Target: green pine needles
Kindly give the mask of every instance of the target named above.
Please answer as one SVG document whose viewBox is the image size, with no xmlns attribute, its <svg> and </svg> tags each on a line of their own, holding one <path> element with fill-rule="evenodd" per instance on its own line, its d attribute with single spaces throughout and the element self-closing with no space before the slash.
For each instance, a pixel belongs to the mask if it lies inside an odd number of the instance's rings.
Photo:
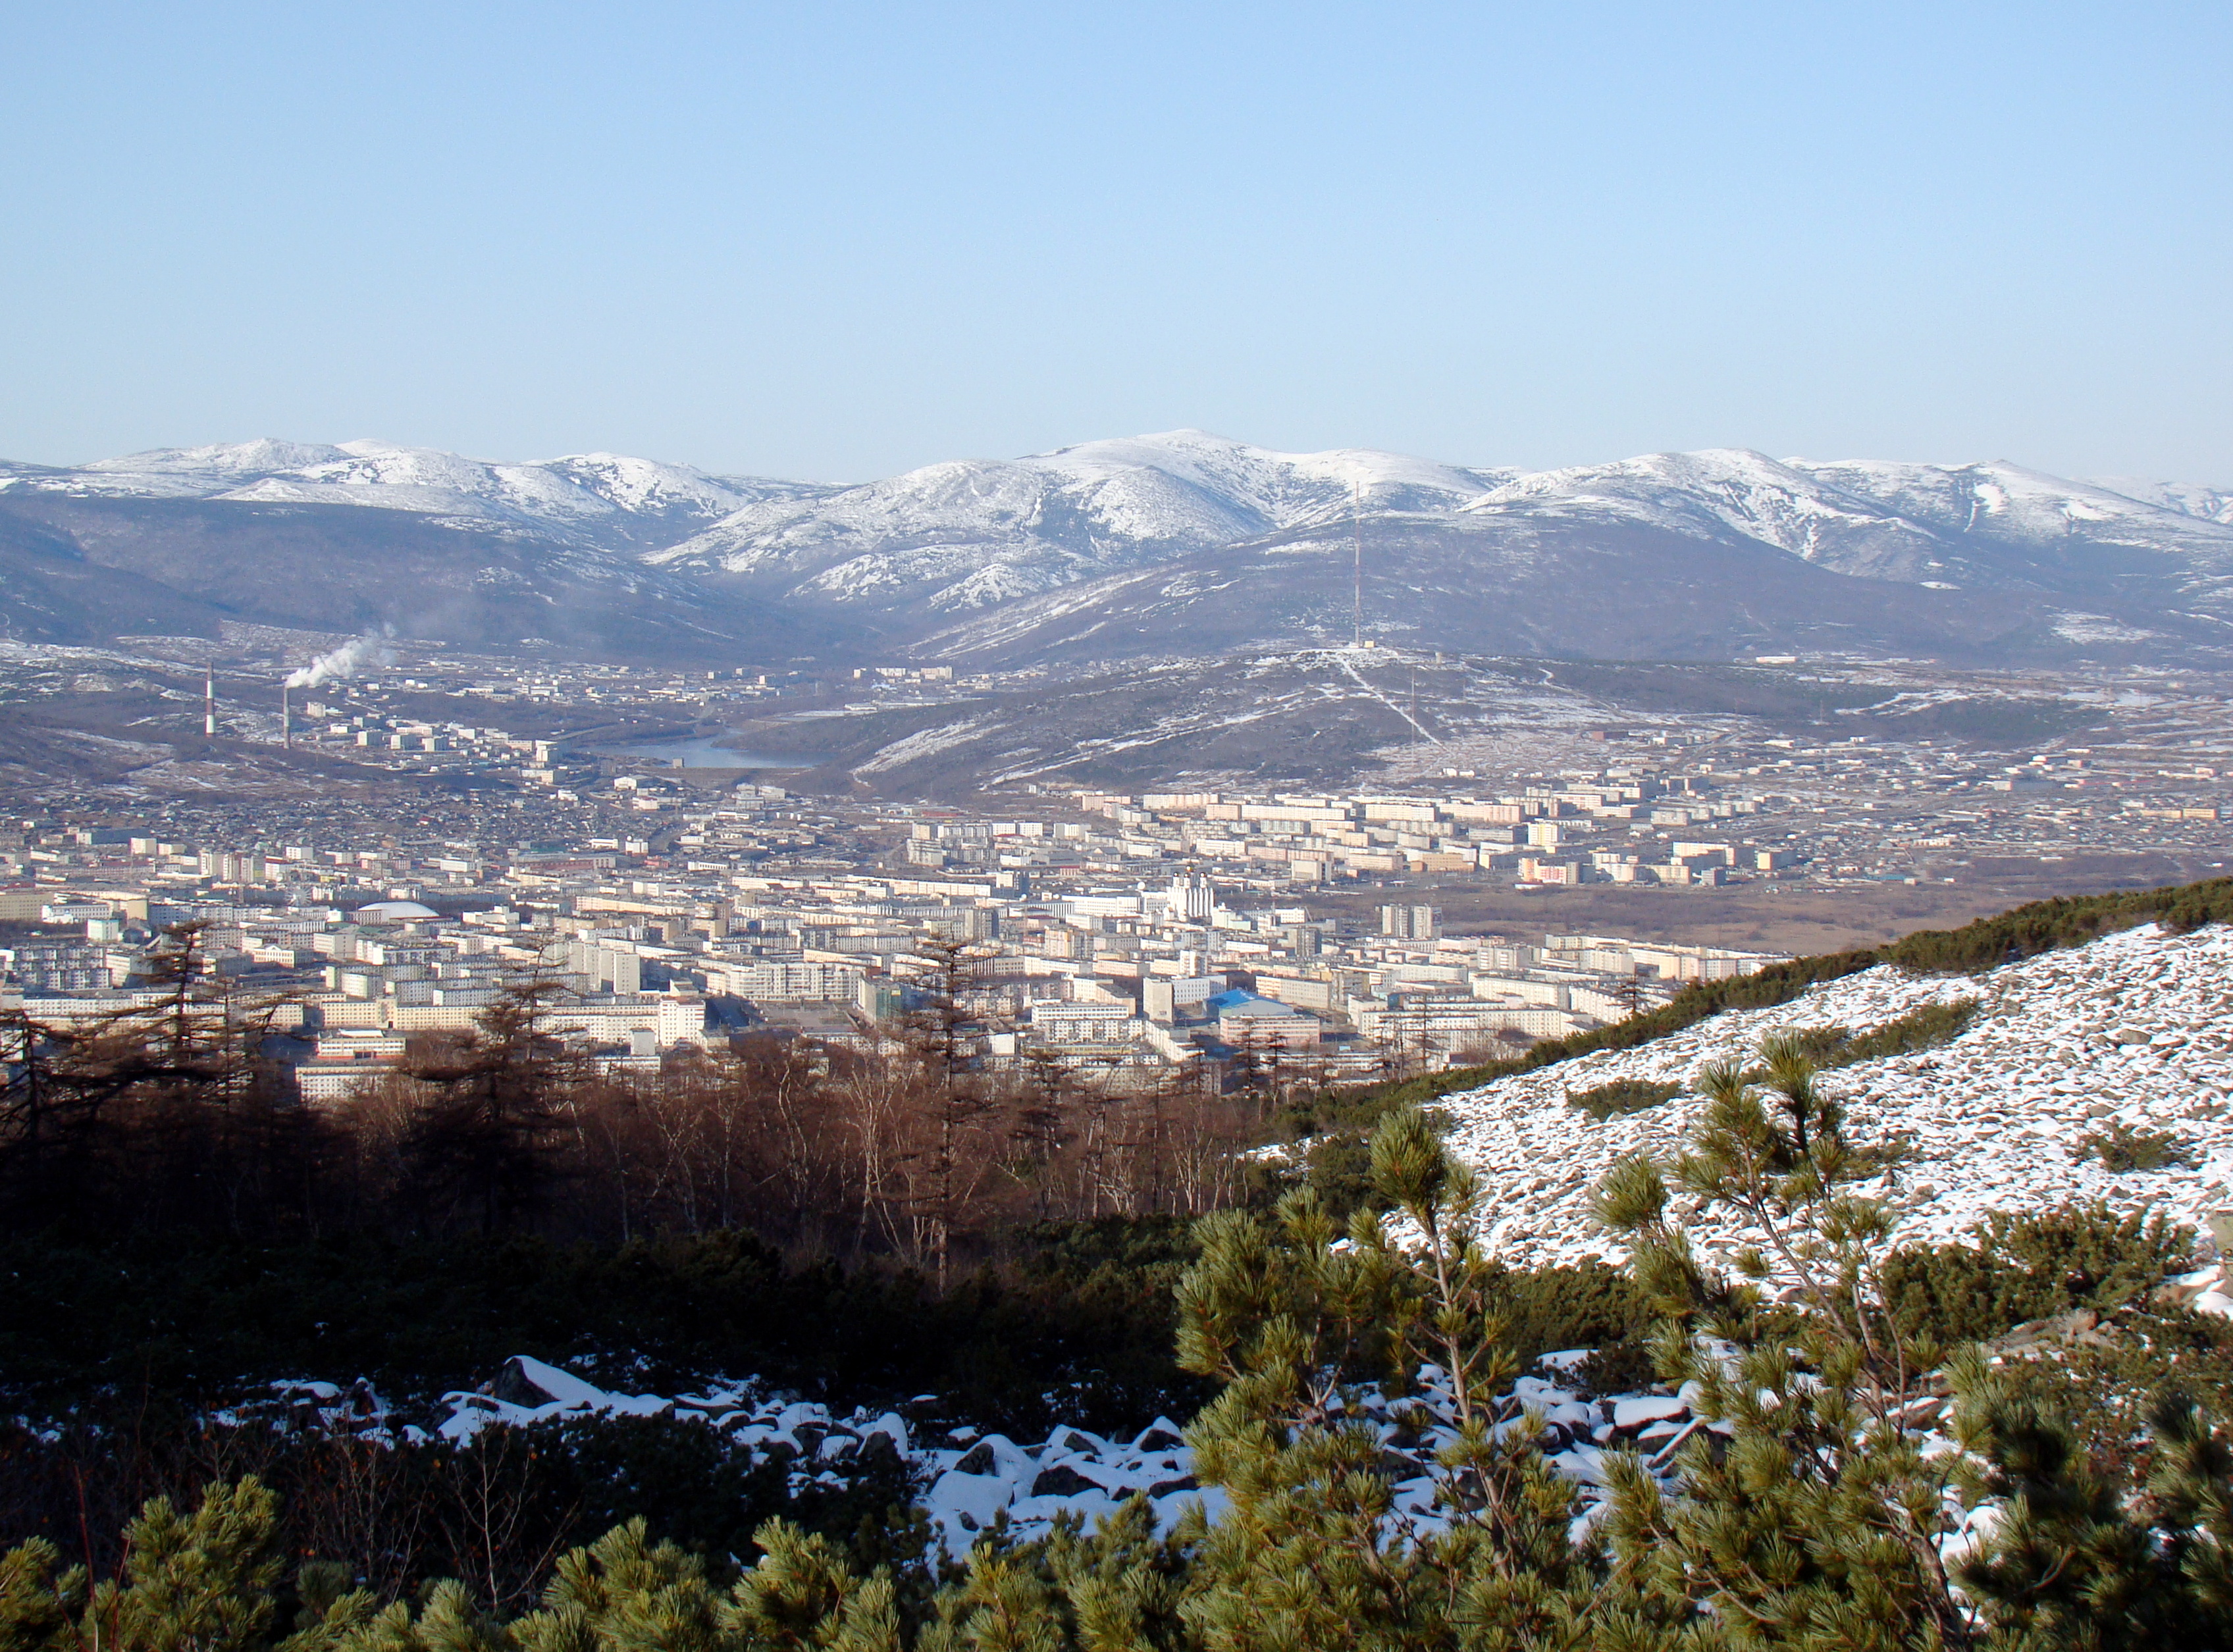
<svg viewBox="0 0 2233 1652">
<path fill-rule="evenodd" d="M 2191 1395 L 2156 1394 L 2139 1449 L 2082 1433 L 2053 1360 L 1940 1345 L 1894 1247 L 1895 1213 L 1874 1191 L 1900 1163 L 1898 1145 L 1858 1140 L 1803 1041 L 1787 1037 L 1699 1079 L 1706 1106 L 1674 1162 L 1624 1161 L 1600 1187 L 1598 1218 L 1630 1248 L 1630 1273 L 1654 1313 L 1653 1362 L 1694 1419 L 1670 1457 L 1609 1448 L 1588 1492 L 1545 1457 L 1546 1415 L 1520 1407 L 1508 1280 L 1484 1244 L 1494 1210 L 1417 1109 L 1390 1112 L 1370 1141 L 1371 1203 L 1339 1222 L 1307 1187 L 1268 1211 L 1212 1215 L 1178 1291 L 1180 1362 L 1219 1389 L 1187 1431 L 1205 1499 L 1165 1532 L 1142 1497 L 1087 1531 L 1073 1521 L 1025 1543 L 998 1523 L 940 1575 L 857 1562 L 843 1546 L 776 1519 L 758 1532 L 758 1560 L 723 1587 L 706 1559 L 651 1537 L 641 1516 L 559 1559 L 537 1607 L 505 1623 L 462 1582 L 435 1584 L 414 1601 L 381 1601 L 332 1565 L 283 1560 L 275 1499 L 253 1480 L 212 1485 L 191 1517 L 153 1501 L 133 1525 L 120 1575 L 95 1582 L 37 1541 L 0 1556 L 0 1652 L 2102 1652 L 2233 1647 L 2233 1442 Z M 1748 1242 L 1723 1256 L 1693 1244 L 1685 1219 L 1707 1209 L 1735 1222 Z M 2151 1228 L 2147 1253 L 2168 1262 L 2178 1243 Z M 2078 1252 L 2042 1229 L 2041 1256 Z"/>
</svg>

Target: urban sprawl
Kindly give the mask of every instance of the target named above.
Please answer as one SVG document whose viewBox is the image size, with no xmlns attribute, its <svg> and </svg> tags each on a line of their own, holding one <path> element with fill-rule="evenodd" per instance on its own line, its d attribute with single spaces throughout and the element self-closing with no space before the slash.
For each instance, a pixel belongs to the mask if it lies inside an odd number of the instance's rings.
<svg viewBox="0 0 2233 1652">
<path fill-rule="evenodd" d="M 304 1100 L 339 1100 L 405 1058 L 413 1035 L 466 1027 L 523 979 L 544 983 L 551 1027 L 595 1060 L 625 1071 L 755 1034 L 873 1050 L 933 995 L 962 1006 L 972 1060 L 993 1071 L 1053 1060 L 1113 1088 L 1284 1071 L 1338 1080 L 1474 1062 L 1641 1012 L 1689 983 L 1753 972 L 1777 954 L 1578 933 L 1448 933 L 1424 888 L 1471 877 L 1527 889 L 1605 882 L 1706 888 L 1743 880 L 1803 888 L 1937 878 L 1969 854 L 2054 855 L 2146 837 L 2191 855 L 2217 843 L 2217 768 L 2191 751 L 2193 708 L 2158 694 L 2145 727 L 2101 747 L 2057 744 L 2020 761 L 1983 761 L 1930 743 L 1798 742 L 1691 725 L 1588 730 L 1595 766 L 1496 777 L 1451 767 L 1383 789 L 1253 792 L 1227 784 L 1125 793 L 1037 784 L 955 807 L 794 794 L 771 764 L 732 768 L 706 738 L 622 749 L 410 713 L 445 692 L 490 706 L 563 700 L 716 713 L 719 704 L 825 689 L 778 678 L 551 668 L 498 684 L 392 673 L 290 693 L 281 713 L 228 713 L 236 736 L 434 784 L 391 816 L 286 797 L 164 802 L 134 820 L 112 803 L 19 817 L 0 838 L 0 960 L 10 1006 L 49 1026 L 97 1021 L 160 999 L 187 933 L 204 979 L 274 1018 Z M 864 694 L 956 693 L 950 671 L 863 673 Z"/>
</svg>

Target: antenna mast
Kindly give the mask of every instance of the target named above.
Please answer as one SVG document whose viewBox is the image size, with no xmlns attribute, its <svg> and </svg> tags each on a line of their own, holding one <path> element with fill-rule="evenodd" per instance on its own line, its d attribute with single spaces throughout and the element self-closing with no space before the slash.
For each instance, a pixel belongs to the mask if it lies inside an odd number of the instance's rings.
<svg viewBox="0 0 2233 1652">
<path fill-rule="evenodd" d="M 1353 647 L 1362 648 L 1362 551 L 1361 531 L 1361 480 L 1352 478 L 1352 524 L 1354 581 L 1353 595 Z"/>
</svg>

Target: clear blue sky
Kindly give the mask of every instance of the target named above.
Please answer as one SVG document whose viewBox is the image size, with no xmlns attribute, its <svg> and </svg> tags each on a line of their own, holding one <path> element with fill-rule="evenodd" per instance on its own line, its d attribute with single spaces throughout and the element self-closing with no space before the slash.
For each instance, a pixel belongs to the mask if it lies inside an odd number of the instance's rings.
<svg viewBox="0 0 2233 1652">
<path fill-rule="evenodd" d="M 512 459 L 602 447 L 759 473 L 856 480 L 948 457 L 1006 455 L 1114 434 L 1194 425 L 1281 448 L 1377 446 L 1461 463 L 1553 465 L 1711 445 L 1826 458 L 2011 459 L 2051 470 L 2233 483 L 2233 6 L 2052 4 L 107 4 L 18 5 L 0 42 L 0 455 L 51 462 L 257 435 L 387 439 Z"/>
</svg>

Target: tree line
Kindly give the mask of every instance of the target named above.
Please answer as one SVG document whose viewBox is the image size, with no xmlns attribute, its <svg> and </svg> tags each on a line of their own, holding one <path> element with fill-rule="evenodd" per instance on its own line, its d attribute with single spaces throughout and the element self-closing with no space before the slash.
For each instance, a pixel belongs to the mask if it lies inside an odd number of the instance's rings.
<svg viewBox="0 0 2233 1652">
<path fill-rule="evenodd" d="M 530 1601 L 465 1574 L 401 1597 L 350 1565 L 288 1556 L 274 1497 L 255 1480 L 212 1482 L 192 1512 L 160 1499 L 141 1512 L 119 1562 L 98 1575 L 36 1541 L 0 1558 L 0 1621 L 12 1647 L 217 1648 L 232 1652 L 2085 1652 L 2233 1645 L 2233 1445 L 2215 1411 L 2224 1393 L 2139 1383 L 2106 1420 L 2074 1403 L 2070 1366 L 1950 1344 L 1901 1305 L 1893 1208 L 1867 1190 L 1901 1162 L 1900 1144 L 1857 1139 L 1797 1041 L 1705 1075 L 1706 1108 L 1674 1162 L 1623 1161 L 1600 1184 L 1597 1217 L 1631 1246 L 1630 1279 L 1650 1305 L 1655 1376 L 1683 1393 L 1698 1423 L 1664 1451 L 1680 1473 L 1671 1492 L 1636 1448 L 1606 1447 L 1591 1499 L 1546 1456 L 1553 1425 L 1517 1395 L 1507 1278 L 1481 1245 L 1495 1212 L 1416 1109 L 1394 1110 L 1374 1132 L 1369 1174 L 1395 1226 L 1361 1209 L 1344 1225 L 1305 1187 L 1265 1209 L 1212 1213 L 1177 1292 L 1179 1359 L 1215 1388 L 1187 1430 L 1196 1475 L 1223 1495 L 1164 1526 L 1140 1497 L 1088 1531 L 1073 1522 L 1029 1542 L 995 1524 L 957 1566 L 923 1566 L 775 1518 L 733 1558 L 654 1537 L 648 1511 L 557 1557 Z M 1696 1250 L 1673 1212 L 1678 1196 L 1743 1220 L 1760 1244 L 1722 1261 Z M 1425 1467 L 1436 1486 L 1430 1514 L 1398 1506 L 1394 1488 Z"/>
<path fill-rule="evenodd" d="M 613 1070 L 569 1041 L 563 992 L 547 977 L 518 979 L 465 1031 L 417 1034 L 401 1060 L 336 1104 L 301 1105 L 278 1050 L 286 1020 L 282 1002 L 241 999 L 204 970 L 194 926 L 172 930 L 150 976 L 160 1000 L 84 1024 L 42 1022 L 34 1000 L 0 1025 L 8 1068 L 0 1101 L 0 1218 L 16 1228 L 108 1232 L 203 1228 L 248 1235 L 359 1230 L 623 1242 L 641 1235 L 748 1230 L 799 1254 L 895 1258 L 946 1282 L 1025 1222 L 1204 1213 L 1232 1202 L 1240 1185 L 1234 1149 L 1259 1133 L 1276 1086 L 1253 1064 L 1231 1094 L 1218 1074 L 1166 1070 L 1146 1079 L 1039 1049 L 994 1072 L 980 1054 L 967 947 L 938 942 L 911 1010 L 863 1048 L 753 1035 L 673 1051 L 653 1070 Z"/>
</svg>

